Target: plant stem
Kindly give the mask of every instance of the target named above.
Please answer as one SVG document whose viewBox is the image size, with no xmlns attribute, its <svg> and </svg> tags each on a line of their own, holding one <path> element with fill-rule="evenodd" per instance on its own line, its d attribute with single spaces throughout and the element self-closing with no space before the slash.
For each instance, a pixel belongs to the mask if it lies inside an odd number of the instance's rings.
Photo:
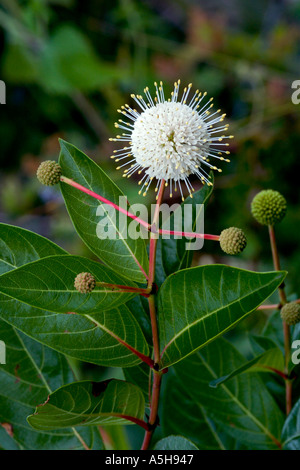
<svg viewBox="0 0 300 470">
<path fill-rule="evenodd" d="M 158 236 L 159 226 L 159 211 L 164 191 L 165 184 L 164 180 L 162 180 L 157 198 L 157 202 L 156 204 L 152 222 L 150 229 L 150 236 L 149 259 L 149 267 L 148 282 L 148 286 L 152 287 L 154 280 L 155 275 L 155 271 L 156 249 Z"/>
<path fill-rule="evenodd" d="M 216 241 L 219 241 L 220 237 L 219 235 L 204 234 L 195 232 L 190 232 L 172 231 L 164 229 L 158 229 L 158 233 L 161 234 L 165 234 L 179 236 L 189 237 L 194 238 L 198 238 Z"/>
<path fill-rule="evenodd" d="M 61 176 L 60 181 L 65 183 L 87 194 L 96 199 L 113 207 L 120 212 L 124 214 L 134 220 L 138 222 L 141 226 L 145 227 L 148 231 L 161 234 L 175 235 L 188 237 L 195 238 L 200 238 L 210 240 L 219 241 L 219 235 L 201 234 L 203 233 L 192 232 L 172 231 L 164 229 L 160 229 L 156 227 L 157 221 L 153 221 L 151 225 L 137 216 L 128 211 L 109 200 L 103 197 L 74 181 L 64 176 Z M 156 219 L 159 214 L 159 210 L 160 204 L 156 204 L 157 214 L 154 214 L 154 219 Z M 162 196 L 164 189 L 164 182 L 162 182 L 160 190 Z M 159 193 L 158 198 L 161 197 Z"/>
<path fill-rule="evenodd" d="M 158 410 L 160 390 L 162 374 L 161 372 L 154 371 L 153 385 L 152 389 L 151 410 L 148 424 L 153 428 L 149 430 L 145 433 L 144 439 L 141 450 L 147 450 L 149 447 L 155 426 L 157 423 Z"/>
<path fill-rule="evenodd" d="M 149 229 L 150 225 L 149 224 L 133 214 L 109 200 L 103 197 L 74 181 L 64 176 L 60 176 L 60 181 L 69 185 L 85 193 L 94 198 L 115 208 L 115 209 L 136 221 L 141 225 Z M 137 259 L 133 256 L 136 263 L 147 280 L 149 278 L 143 268 Z"/>
<path fill-rule="evenodd" d="M 277 247 L 275 234 L 274 227 L 274 226 L 269 225 L 269 234 L 273 260 L 274 269 L 278 271 L 281 271 L 279 255 Z M 286 296 L 283 285 L 282 285 L 278 288 L 281 304 L 283 305 L 288 302 L 287 301 Z"/>
<path fill-rule="evenodd" d="M 145 435 L 141 450 L 145 450 L 149 447 L 154 430 L 158 420 L 158 412 L 160 389 L 162 376 L 163 372 L 155 369 L 159 367 L 160 355 L 159 338 L 155 302 L 155 295 L 151 294 L 148 299 L 151 324 L 154 354 L 154 361 L 153 378 L 152 393 L 150 407 L 150 414 L 148 422 L 149 428 L 146 432 Z M 158 196 L 152 223 L 150 235 L 149 260 L 149 264 L 148 287 L 152 289 L 155 277 L 155 266 L 159 219 L 159 211 L 163 195 L 165 184 L 164 180 L 162 180 Z"/>
<path fill-rule="evenodd" d="M 268 227 L 273 260 L 274 270 L 281 271 L 279 255 L 277 247 L 276 239 L 275 235 L 274 226 L 270 225 Z M 288 370 L 290 358 L 290 346 L 291 340 L 290 327 L 283 320 L 284 349 L 285 351 L 285 373 L 288 377 Z M 290 412 L 292 407 L 292 383 L 288 378 L 285 382 L 286 386 L 286 412 L 287 416 Z M 285 294 L 284 283 L 278 287 L 280 302 L 281 307 L 287 303 L 286 292 Z"/>
<path fill-rule="evenodd" d="M 152 331 L 153 347 L 154 359 L 154 363 L 158 365 L 160 358 L 160 351 L 158 333 L 158 329 L 156 313 L 155 301 L 155 297 L 154 295 L 150 295 L 148 299 L 149 306 L 150 316 Z"/>
<path fill-rule="evenodd" d="M 150 287 L 145 288 L 141 288 L 137 287 L 123 285 L 113 284 L 97 281 L 95 286 L 107 288 L 112 290 L 116 290 L 119 292 L 129 292 L 139 294 L 148 297 L 150 293 L 151 289 Z"/>
<path fill-rule="evenodd" d="M 113 207 L 120 212 L 135 220 L 141 225 L 148 229 L 150 228 L 149 224 L 135 215 L 131 213 L 125 209 L 121 207 L 109 200 L 103 197 L 74 181 L 64 176 L 60 176 L 60 181 L 65 183 L 87 194 L 96 199 Z"/>
<path fill-rule="evenodd" d="M 256 309 L 259 310 L 280 310 L 282 306 L 280 302 L 279 304 L 267 304 L 261 305 Z M 300 299 L 296 299 L 298 300 L 292 301 L 295 303 L 300 303 Z"/>
</svg>

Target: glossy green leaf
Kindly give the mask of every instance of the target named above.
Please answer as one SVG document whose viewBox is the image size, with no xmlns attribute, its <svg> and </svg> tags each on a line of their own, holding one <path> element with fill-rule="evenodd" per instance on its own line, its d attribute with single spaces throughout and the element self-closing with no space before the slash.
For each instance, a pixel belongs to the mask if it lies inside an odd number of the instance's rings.
<svg viewBox="0 0 300 470">
<path fill-rule="evenodd" d="M 276 288 L 285 277 L 284 272 L 256 273 L 222 265 L 210 265 L 185 270 L 170 276 L 162 286 L 159 298 L 160 314 L 159 318 L 162 350 L 162 365 L 166 366 L 176 362 L 211 341 L 241 320 L 265 300 Z"/>
<path fill-rule="evenodd" d="M 12 434 L 12 429 L 8 423 L 2 423 L 4 424 L 0 424 L 0 450 L 22 450 L 22 447 L 15 440 Z"/>
<path fill-rule="evenodd" d="M 2 223 L 0 223 L 0 275 L 15 268 L 47 256 L 58 255 L 67 255 L 66 251 L 59 247 L 49 240 L 39 235 L 25 229 Z"/>
<path fill-rule="evenodd" d="M 241 374 L 234 377 L 229 381 L 215 389 L 210 388 L 209 383 L 218 377 L 226 375 L 238 368 L 245 362 L 245 358 L 227 341 L 221 338 L 198 351 L 192 356 L 174 366 L 175 373 L 177 378 L 188 394 L 194 401 L 195 407 L 202 406 L 205 410 L 207 416 L 220 425 L 226 433 L 252 449 L 277 449 L 281 447 L 280 435 L 283 423 L 283 414 L 263 383 L 258 374 Z"/>
<path fill-rule="evenodd" d="M 127 235 L 127 229 L 132 220 L 123 215 L 120 224 L 117 223 L 119 214 L 116 214 L 116 221 L 112 218 L 111 211 L 107 211 L 100 201 L 64 183 L 61 183 L 61 190 L 71 219 L 77 232 L 87 246 L 106 264 L 118 272 L 121 270 L 124 276 L 134 281 L 145 282 L 145 275 L 141 272 L 140 265 L 147 274 L 148 266 L 148 260 L 145 240 L 139 238 L 135 240 Z M 60 140 L 61 152 L 59 161 L 64 175 L 114 203 L 120 205 L 119 197 L 124 196 L 120 189 L 116 186 L 98 165 L 77 148 L 67 142 Z M 97 235 L 97 226 L 104 216 L 97 215 L 99 205 L 103 207 L 104 215 L 109 222 L 109 226 L 115 230 L 116 239 L 100 239 Z"/>
<path fill-rule="evenodd" d="M 300 450 L 300 398 L 294 406 L 287 418 L 284 424 L 282 431 L 283 449 L 286 450 Z"/>
<path fill-rule="evenodd" d="M 90 272 L 98 280 L 105 283 L 124 285 L 133 285 L 120 275 L 118 275 L 111 269 L 98 263 L 82 257 L 67 255 L 53 256 L 41 259 L 20 267 L 2 275 L 1 280 L 0 292 L 35 307 L 49 310 L 54 312 L 67 313 L 71 312 L 82 313 L 96 313 L 100 310 L 110 309 L 118 306 L 124 303 L 134 296 L 133 294 L 121 292 L 103 287 L 98 286 L 89 294 L 84 294 L 80 293 L 75 289 L 74 284 L 75 277 L 82 272 Z"/>
<path fill-rule="evenodd" d="M 102 311 L 88 316 L 80 315 L 60 314 L 33 307 L 29 305 L 2 294 L 0 294 L 0 317 L 26 334 L 40 342 L 58 351 L 80 360 L 106 366 L 125 367 L 130 367 L 140 363 L 140 359 L 124 345 L 120 343 L 120 340 L 127 344 L 142 354 L 148 355 L 148 346 L 144 336 L 144 331 L 149 335 L 148 315 L 140 306 L 140 299 L 136 296 L 126 305 L 118 307 L 109 311 Z M 4 273 L 45 256 L 65 253 L 62 249 L 45 238 L 23 229 L 16 227 L 0 224 L 0 273 Z"/>
<path fill-rule="evenodd" d="M 283 334 L 282 319 L 280 315 L 280 311 L 276 310 L 269 316 L 265 325 L 262 331 L 262 336 L 263 336 L 273 341 L 277 344 L 277 346 L 281 348 L 282 352 L 284 352 L 284 339 Z"/>
<path fill-rule="evenodd" d="M 205 403 L 195 399 L 194 395 L 190 393 L 192 384 L 189 383 L 183 384 L 177 376 L 171 376 L 171 370 L 163 381 L 167 380 L 162 398 L 162 428 L 164 434 L 181 434 L 188 438 L 198 446 L 202 450 L 227 450 L 227 446 L 228 436 L 224 435 L 224 431 L 221 426 L 216 425 L 208 414 L 205 408 Z M 198 370 L 194 372 L 198 375 Z"/>
<path fill-rule="evenodd" d="M 90 449 L 95 444 L 99 450 L 104 447 L 97 429 L 92 430 L 84 428 L 73 429 L 69 427 L 63 432 L 51 430 L 45 434 L 32 429 L 27 422 L 26 417 L 33 412 L 37 404 L 46 400 L 51 391 L 73 379 L 71 371 L 65 358 L 61 355 L 41 345 L 19 332 L 2 320 L 0 320 L 0 338 L 6 343 L 6 365 L 0 365 L 0 423 L 6 423 L 6 428 L 0 426 L 0 447 L 7 450 L 20 449 L 36 450 L 41 449 L 57 450 L 70 449 L 83 449 L 82 439 Z"/>
<path fill-rule="evenodd" d="M 59 314 L 32 307 L 4 296 L 0 295 L 0 316 L 12 325 L 38 341 L 60 352 L 79 360 L 104 366 L 121 367 L 131 367 L 139 364 L 141 360 L 120 341 L 126 343 L 141 354 L 148 355 L 149 348 L 139 325 L 127 305 L 123 305 L 115 309 L 85 316 L 79 315 Z"/>
<path fill-rule="evenodd" d="M 169 450 L 173 451 L 180 450 L 198 450 L 198 448 L 189 440 L 182 436 L 178 436 L 172 435 L 162 439 L 155 444 L 154 450 Z M 190 460 L 188 456 L 184 456 L 187 460 L 186 464 Z"/>
<path fill-rule="evenodd" d="M 242 373 L 263 372 L 267 372 L 267 373 L 279 371 L 284 373 L 284 357 L 280 349 L 275 347 L 266 351 L 247 362 L 237 369 L 233 371 L 229 374 L 225 376 L 219 378 L 211 382 L 210 385 L 212 387 L 216 387 L 225 382 Z"/>
<path fill-rule="evenodd" d="M 280 284 L 287 273 L 281 272 L 257 273 L 223 265 L 209 265 L 184 270 L 170 275 L 161 288 L 159 294 L 159 321 L 160 341 L 162 353 L 161 367 L 167 367 L 177 362 L 213 340 L 235 325 L 261 304 Z"/>
<path fill-rule="evenodd" d="M 130 382 L 138 386 L 142 391 L 144 395 L 146 405 L 149 405 L 149 393 L 151 381 L 152 374 L 152 370 L 146 362 L 142 362 L 142 363 L 134 367 L 125 368 L 123 371 L 126 381 Z"/>
<path fill-rule="evenodd" d="M 134 385 L 120 380 L 113 379 L 101 382 L 97 382 L 85 381 L 72 383 L 61 388 L 50 394 L 48 400 L 37 408 L 34 414 L 28 417 L 28 421 L 33 428 L 43 430 L 61 429 L 67 427 L 97 425 L 131 424 L 143 421 L 145 404 L 143 395 L 140 389 Z"/>
</svg>

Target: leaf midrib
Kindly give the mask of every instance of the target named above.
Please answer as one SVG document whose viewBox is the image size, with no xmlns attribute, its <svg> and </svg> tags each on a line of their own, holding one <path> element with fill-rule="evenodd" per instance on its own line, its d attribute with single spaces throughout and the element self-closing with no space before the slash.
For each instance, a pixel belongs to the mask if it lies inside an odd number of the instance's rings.
<svg viewBox="0 0 300 470">
<path fill-rule="evenodd" d="M 221 311 L 226 308 L 228 308 L 232 305 L 236 303 L 240 303 L 240 301 L 254 294 L 264 288 L 268 286 L 274 282 L 274 280 L 273 280 L 263 286 L 258 288 L 254 290 L 242 297 L 229 303 L 222 307 L 212 311 L 191 323 L 184 328 L 171 339 L 164 348 L 162 353 L 162 357 L 172 343 L 186 331 L 207 318 L 212 315 L 216 314 L 217 312 Z M 244 315 L 235 322 L 230 324 L 230 328 L 236 324 L 239 321 L 246 315 L 257 308 L 256 306 L 255 308 L 249 311 L 250 312 L 245 312 L 245 315 Z M 259 306 L 265 300 L 263 300 L 257 305 Z M 202 344 L 204 345 L 208 342 L 206 340 L 206 342 Z M 193 350 L 194 352 L 197 348 Z"/>
<path fill-rule="evenodd" d="M 112 225 L 116 230 L 128 251 L 131 255 L 132 258 L 136 264 L 138 268 L 138 269 L 133 272 L 137 272 L 141 273 L 141 271 L 139 263 L 135 255 L 132 251 L 128 244 L 126 242 L 124 238 L 119 231 L 117 227 L 113 222 L 110 217 L 106 210 L 105 211 Z M 70 155 L 73 161 L 77 168 L 79 173 L 83 178 L 90 190 L 93 191 L 92 187 L 88 182 L 85 177 L 83 173 L 81 172 L 79 167 L 71 153 L 66 146 L 62 143 L 62 144 Z M 103 205 L 104 204 L 99 201 L 99 205 Z"/>
<path fill-rule="evenodd" d="M 222 387 L 227 394 L 237 405 L 243 412 L 246 415 L 261 429 L 266 436 L 270 437 L 270 438 L 276 445 L 281 444 L 279 440 L 270 432 L 268 428 L 267 428 L 251 413 L 250 412 L 247 407 L 245 407 L 241 401 L 237 399 L 237 398 L 228 388 L 225 384 L 221 384 L 220 387 Z M 211 375 L 212 375 L 216 380 L 217 376 L 214 371 L 209 365 L 208 363 L 200 352 L 198 352 L 199 355 L 204 365 Z"/>
</svg>

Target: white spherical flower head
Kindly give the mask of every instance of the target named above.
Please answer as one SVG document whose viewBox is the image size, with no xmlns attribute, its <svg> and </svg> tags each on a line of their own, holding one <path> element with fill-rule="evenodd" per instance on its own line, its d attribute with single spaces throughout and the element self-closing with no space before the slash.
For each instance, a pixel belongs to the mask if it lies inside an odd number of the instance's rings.
<svg viewBox="0 0 300 470">
<path fill-rule="evenodd" d="M 202 182 L 211 185 L 209 170 L 221 170 L 211 163 L 210 159 L 229 161 L 226 157 L 230 152 L 226 148 L 229 144 L 223 141 L 234 136 L 219 135 L 228 129 L 229 125 L 217 125 L 224 120 L 225 114 L 220 115 L 220 110 L 211 113 L 213 99 L 205 100 L 206 94 L 196 91 L 190 100 L 188 99 L 192 84 L 184 89 L 181 99 L 179 101 L 179 91 L 180 81 L 174 83 L 174 90 L 171 94 L 171 99 L 165 100 L 162 81 L 159 86 L 155 83 L 156 95 L 153 101 L 148 88 L 144 89 L 146 100 L 140 95 L 131 95 L 139 106 L 140 112 L 126 105 L 117 111 L 121 113 L 132 122 L 127 122 L 120 119 L 114 126 L 127 131 L 110 140 L 128 142 L 127 146 L 115 151 L 113 157 L 117 161 L 126 160 L 117 169 L 129 166 L 124 172 L 123 177 L 129 177 L 137 171 L 140 175 L 144 170 L 144 174 L 139 182 L 142 186 L 140 193 L 146 194 L 153 180 L 157 180 L 155 191 L 159 191 L 161 184 L 170 185 L 170 197 L 172 197 L 172 191 L 179 189 L 183 200 L 182 182 L 184 183 L 191 197 L 194 190 L 188 178 L 191 174 L 195 174 Z"/>
</svg>

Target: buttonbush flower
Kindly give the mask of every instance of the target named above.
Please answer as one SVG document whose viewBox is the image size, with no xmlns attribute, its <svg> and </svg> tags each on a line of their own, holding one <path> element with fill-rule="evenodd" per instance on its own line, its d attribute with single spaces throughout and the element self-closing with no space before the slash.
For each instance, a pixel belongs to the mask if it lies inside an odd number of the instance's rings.
<svg viewBox="0 0 300 470">
<path fill-rule="evenodd" d="M 60 165 L 54 161 L 47 160 L 47 161 L 42 162 L 39 166 L 37 172 L 37 177 L 39 181 L 43 184 L 48 186 L 52 186 L 58 184 L 62 173 Z"/>
<path fill-rule="evenodd" d="M 180 80 L 174 83 L 174 89 L 169 99 L 165 98 L 163 83 L 154 83 L 156 90 L 154 100 L 151 95 L 148 87 L 144 89 L 145 97 L 138 95 L 130 95 L 139 107 L 136 109 L 126 104 L 117 110 L 128 120 L 119 119 L 114 125 L 125 132 L 109 140 L 124 142 L 124 147 L 115 151 L 111 158 L 122 164 L 117 169 L 124 168 L 124 177 L 129 177 L 136 172 L 140 174 L 144 173 L 139 182 L 141 186 L 140 194 L 146 195 L 153 180 L 156 180 L 155 191 L 159 191 L 162 182 L 170 188 L 170 198 L 178 188 L 183 199 L 183 183 L 191 197 L 194 189 L 189 179 L 189 175 L 195 175 L 205 184 L 211 185 L 209 172 L 212 170 L 223 171 L 215 165 L 217 161 L 229 161 L 227 157 L 229 143 L 223 140 L 233 138 L 222 133 L 230 126 L 221 124 L 225 118 L 220 109 L 213 112 L 213 98 L 206 100 L 207 92 L 202 93 L 197 89 L 190 99 L 191 84 L 184 88 L 182 95 L 179 98 Z"/>
<path fill-rule="evenodd" d="M 96 285 L 96 282 L 94 276 L 90 273 L 84 272 L 77 275 L 74 282 L 74 286 L 78 292 L 82 293 L 91 293 L 94 289 Z"/>
<path fill-rule="evenodd" d="M 220 235 L 220 245 L 222 250 L 226 253 L 231 255 L 235 255 L 241 253 L 245 248 L 247 244 L 247 240 L 245 235 L 243 231 L 236 227 L 232 227 L 223 230 Z"/>
<path fill-rule="evenodd" d="M 300 322 L 300 305 L 296 302 L 291 302 L 284 305 L 281 310 L 281 318 L 289 325 L 294 325 Z"/>
</svg>

